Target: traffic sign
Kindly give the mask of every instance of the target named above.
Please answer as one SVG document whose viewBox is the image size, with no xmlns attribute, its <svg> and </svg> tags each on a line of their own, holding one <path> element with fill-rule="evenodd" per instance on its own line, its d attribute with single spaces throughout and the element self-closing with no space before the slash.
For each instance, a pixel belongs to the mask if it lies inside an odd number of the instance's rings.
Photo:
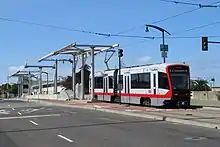
<svg viewBox="0 0 220 147">
<path fill-rule="evenodd" d="M 160 51 L 166 51 L 167 53 L 168 49 L 168 45 L 166 45 L 160 44 Z"/>
<path fill-rule="evenodd" d="M 163 51 L 161 53 L 162 58 L 167 58 L 167 52 Z"/>
</svg>

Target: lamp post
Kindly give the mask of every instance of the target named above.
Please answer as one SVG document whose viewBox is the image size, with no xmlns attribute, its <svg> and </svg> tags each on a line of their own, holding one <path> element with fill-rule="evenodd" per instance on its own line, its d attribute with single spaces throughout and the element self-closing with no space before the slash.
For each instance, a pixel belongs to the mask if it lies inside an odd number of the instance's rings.
<svg viewBox="0 0 220 147">
<path fill-rule="evenodd" d="M 165 45 L 165 41 L 164 36 L 165 38 L 164 34 L 165 36 L 165 32 L 169 35 L 171 35 L 168 31 L 160 27 L 153 25 L 148 25 L 147 23 L 146 28 L 146 30 L 144 31 L 148 32 L 149 31 L 148 27 L 151 27 L 158 30 L 162 32 L 162 45 L 160 45 L 160 50 L 162 54 L 161 54 L 163 59 L 163 63 L 166 63 L 166 59 L 164 58 L 167 58 L 168 46 L 169 45 Z"/>
</svg>

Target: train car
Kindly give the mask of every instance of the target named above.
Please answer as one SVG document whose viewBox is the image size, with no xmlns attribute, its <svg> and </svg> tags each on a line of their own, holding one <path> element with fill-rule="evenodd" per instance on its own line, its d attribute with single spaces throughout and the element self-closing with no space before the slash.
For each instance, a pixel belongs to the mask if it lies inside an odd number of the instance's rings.
<svg viewBox="0 0 220 147">
<path fill-rule="evenodd" d="M 137 104 L 149 106 L 168 106 L 166 105 L 189 106 L 190 104 L 190 69 L 188 65 L 180 63 L 164 63 L 160 64 L 134 66 L 121 69 L 121 74 L 119 78 L 119 74 L 118 69 L 105 70 L 102 74 L 95 74 L 95 84 L 94 82 L 95 90 L 95 96 L 98 100 L 103 101 L 115 102 L 119 102 L 119 99 L 123 103 Z"/>
</svg>

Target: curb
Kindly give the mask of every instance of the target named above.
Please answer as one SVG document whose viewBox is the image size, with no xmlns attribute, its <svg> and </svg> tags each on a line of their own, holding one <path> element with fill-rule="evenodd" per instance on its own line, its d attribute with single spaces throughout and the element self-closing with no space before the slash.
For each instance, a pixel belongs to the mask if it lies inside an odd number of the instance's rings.
<svg viewBox="0 0 220 147">
<path fill-rule="evenodd" d="M 170 122 L 182 124 L 189 125 L 197 126 L 202 127 L 216 129 L 220 129 L 220 124 L 205 122 L 191 120 L 175 118 L 173 117 L 169 117 L 157 115 L 145 114 L 129 112 L 123 111 L 115 110 L 100 108 L 93 107 L 81 106 L 77 106 L 65 104 L 61 104 L 52 102 L 47 102 L 39 100 L 31 100 L 32 102 L 36 102 L 37 101 L 44 104 L 59 106 L 65 107 L 76 108 L 88 110 L 93 110 L 103 112 L 118 114 L 130 116 L 132 116 L 144 118 L 157 120 Z M 30 100 L 28 101 L 30 102 Z"/>
<path fill-rule="evenodd" d="M 207 106 L 203 107 L 203 109 L 208 110 L 215 110 L 220 111 L 220 107 L 210 107 Z"/>
</svg>

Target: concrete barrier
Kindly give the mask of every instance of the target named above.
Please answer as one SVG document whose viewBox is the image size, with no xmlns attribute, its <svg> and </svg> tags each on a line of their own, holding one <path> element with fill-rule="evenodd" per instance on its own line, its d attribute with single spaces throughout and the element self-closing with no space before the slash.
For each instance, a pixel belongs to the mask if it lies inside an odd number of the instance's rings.
<svg viewBox="0 0 220 147">
<path fill-rule="evenodd" d="M 192 91 L 192 95 L 191 99 L 196 100 L 203 100 L 216 101 L 220 101 L 220 92 L 216 91 Z"/>
</svg>

